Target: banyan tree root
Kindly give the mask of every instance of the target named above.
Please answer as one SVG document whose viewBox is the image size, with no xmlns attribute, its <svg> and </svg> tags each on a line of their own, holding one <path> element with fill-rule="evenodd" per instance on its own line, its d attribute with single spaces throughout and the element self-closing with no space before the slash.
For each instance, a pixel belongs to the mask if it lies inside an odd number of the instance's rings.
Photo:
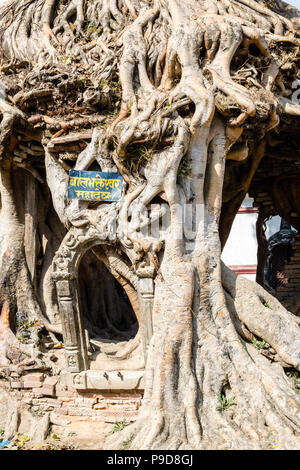
<svg viewBox="0 0 300 470">
<path fill-rule="evenodd" d="M 0 366 L 4 366 L 12 363 L 15 364 L 21 364 L 28 361 L 28 357 L 32 359 L 32 350 L 27 346 L 22 344 L 15 336 L 10 328 L 9 316 L 10 314 L 8 301 L 5 301 L 2 308 L 0 315 Z"/>
<path fill-rule="evenodd" d="M 117 440 L 108 439 L 107 448 L 119 448 L 130 442 L 130 448 L 149 449 L 299 449 L 300 416 L 299 411 L 300 399 L 293 382 L 287 375 L 287 371 L 299 371 L 300 364 L 299 343 L 300 339 L 298 319 L 282 307 L 280 303 L 259 286 L 232 272 L 223 265 L 222 274 L 223 289 L 226 295 L 226 303 L 221 306 L 214 319 L 212 314 L 209 319 L 196 315 L 191 304 L 191 292 L 184 288 L 187 298 L 178 295 L 171 268 L 168 279 L 165 273 L 159 287 L 160 299 L 169 298 L 158 309 L 166 314 L 159 319 L 159 327 L 152 339 L 147 366 L 146 393 L 138 421 L 124 430 Z M 193 273 L 185 267 L 173 266 L 182 287 L 188 285 L 192 291 Z M 256 346 L 265 345 L 267 349 L 260 349 Z"/>
<path fill-rule="evenodd" d="M 224 170 L 224 149 L 226 145 L 224 129 L 220 125 L 209 147 L 202 148 L 202 163 L 209 153 L 210 159 L 207 163 L 205 185 L 195 188 L 196 197 L 204 201 L 203 218 L 199 224 L 193 253 L 189 256 L 183 254 L 181 244 L 176 235 L 179 222 L 174 207 L 179 198 L 173 187 L 165 183 L 164 187 L 170 207 L 171 217 L 170 237 L 165 242 L 164 256 L 156 283 L 156 291 L 153 315 L 154 332 L 148 354 L 143 405 L 136 423 L 126 429 L 114 444 L 110 438 L 106 447 L 128 445 L 132 448 L 149 449 L 254 449 L 278 447 L 284 449 L 298 448 L 299 442 L 299 396 L 286 372 L 292 370 L 296 375 L 300 365 L 300 333 L 298 320 L 259 286 L 237 276 L 220 263 L 220 242 L 217 229 L 220 215 L 222 187 L 222 177 Z M 199 149 L 196 135 L 191 141 L 191 153 Z M 169 170 L 175 175 L 176 166 Z"/>
<path fill-rule="evenodd" d="M 2 206 L 0 216 L 0 235 L 1 239 L 0 250 L 0 289 L 1 293 L 5 292 L 6 299 L 9 303 L 11 312 L 15 314 L 17 311 L 26 313 L 28 322 L 39 321 L 41 325 L 46 327 L 50 332 L 57 333 L 61 333 L 60 329 L 50 323 L 42 311 L 36 296 L 30 277 L 29 271 L 25 257 L 24 246 L 24 234 L 25 228 L 21 213 L 18 209 L 17 204 L 17 196 L 13 189 L 14 185 L 12 168 L 10 161 L 1 162 L 0 171 L 0 193 Z"/>
</svg>

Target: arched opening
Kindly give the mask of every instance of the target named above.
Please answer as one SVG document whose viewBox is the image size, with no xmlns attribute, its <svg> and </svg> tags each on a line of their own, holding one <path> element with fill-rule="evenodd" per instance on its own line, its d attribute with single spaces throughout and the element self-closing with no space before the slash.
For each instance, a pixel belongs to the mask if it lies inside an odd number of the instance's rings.
<svg viewBox="0 0 300 470">
<path fill-rule="evenodd" d="M 92 249 L 87 251 L 81 260 L 78 269 L 78 284 L 83 324 L 88 337 L 88 347 L 90 368 L 96 370 L 113 370 L 132 367 L 135 355 L 143 355 L 138 322 L 130 301 L 124 289 L 121 285 L 95 253 Z M 143 367 L 143 362 L 139 359 L 135 364 L 135 369 Z"/>
</svg>

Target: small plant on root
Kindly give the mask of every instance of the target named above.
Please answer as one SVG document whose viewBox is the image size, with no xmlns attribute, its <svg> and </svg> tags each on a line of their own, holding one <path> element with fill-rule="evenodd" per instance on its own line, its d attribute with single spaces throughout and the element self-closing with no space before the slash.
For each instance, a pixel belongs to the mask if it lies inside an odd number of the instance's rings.
<svg viewBox="0 0 300 470">
<path fill-rule="evenodd" d="M 220 404 L 221 405 L 216 408 L 217 411 L 225 411 L 227 410 L 232 406 L 237 404 L 234 402 L 235 398 L 234 396 L 228 399 L 225 394 L 217 393 L 216 395 Z"/>
<path fill-rule="evenodd" d="M 110 432 L 110 434 L 114 434 L 114 433 L 122 431 L 129 423 L 128 424 L 125 418 L 124 420 L 117 422 L 114 425 Z"/>
</svg>

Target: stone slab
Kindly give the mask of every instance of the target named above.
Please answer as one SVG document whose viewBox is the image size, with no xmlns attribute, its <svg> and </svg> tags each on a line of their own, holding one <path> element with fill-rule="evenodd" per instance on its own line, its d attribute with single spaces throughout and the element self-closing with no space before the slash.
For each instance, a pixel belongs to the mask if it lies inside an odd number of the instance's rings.
<svg viewBox="0 0 300 470">
<path fill-rule="evenodd" d="M 100 371 L 89 370 L 78 373 L 65 372 L 60 377 L 60 384 L 69 386 L 79 390 L 122 390 L 144 390 L 144 370 L 134 371 L 127 370 L 113 371 Z"/>
</svg>

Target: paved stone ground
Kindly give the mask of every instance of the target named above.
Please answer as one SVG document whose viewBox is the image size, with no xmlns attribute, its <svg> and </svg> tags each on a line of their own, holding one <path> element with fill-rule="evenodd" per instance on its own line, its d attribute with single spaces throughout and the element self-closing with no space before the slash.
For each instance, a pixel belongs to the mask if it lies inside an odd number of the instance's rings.
<svg viewBox="0 0 300 470">
<path fill-rule="evenodd" d="M 28 441 L 22 444 L 22 438 L 24 435 L 20 434 L 20 438 L 4 449 L 7 450 L 102 450 L 105 439 L 110 433 L 113 427 L 113 424 L 93 420 L 82 417 L 63 417 L 59 424 L 52 425 L 49 431 L 49 435 L 45 441 L 39 443 Z"/>
</svg>

